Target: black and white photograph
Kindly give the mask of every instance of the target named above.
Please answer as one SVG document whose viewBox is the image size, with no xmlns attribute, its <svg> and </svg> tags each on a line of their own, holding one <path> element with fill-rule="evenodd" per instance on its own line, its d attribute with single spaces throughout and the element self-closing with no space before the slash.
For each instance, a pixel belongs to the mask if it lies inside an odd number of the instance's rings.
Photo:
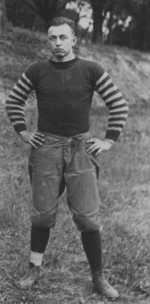
<svg viewBox="0 0 150 304">
<path fill-rule="evenodd" d="M 0 179 L 0 304 L 150 304 L 150 0 L 0 0 Z"/>
</svg>

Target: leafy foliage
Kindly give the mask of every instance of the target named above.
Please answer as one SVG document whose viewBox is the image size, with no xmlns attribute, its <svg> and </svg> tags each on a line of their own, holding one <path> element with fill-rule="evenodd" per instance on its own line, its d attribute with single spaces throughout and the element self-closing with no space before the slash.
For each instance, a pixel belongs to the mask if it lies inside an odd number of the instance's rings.
<svg viewBox="0 0 150 304">
<path fill-rule="evenodd" d="M 66 5 L 69 0 L 21 0 L 23 1 L 17 0 L 6 0 L 7 13 L 9 21 L 11 21 L 14 26 L 20 26 L 30 28 L 40 29 L 44 30 L 45 28 L 47 29 L 49 23 L 52 18 L 56 16 L 56 14 L 59 15 L 62 10 L 64 10 Z"/>
<path fill-rule="evenodd" d="M 149 38 L 150 34 L 150 0 L 78 0 L 28 0 L 5 0 L 6 4 L 8 20 L 15 26 L 30 28 L 43 31 L 47 28 L 51 19 L 57 15 L 64 15 L 75 20 L 77 23 L 79 20 L 79 13 L 80 9 L 89 3 L 93 11 L 93 27 L 92 42 L 97 43 L 100 41 L 111 44 L 125 45 L 132 48 L 136 48 L 145 51 L 150 50 L 150 42 Z M 75 2 L 77 6 L 76 10 L 72 9 L 66 10 L 66 3 L 72 3 Z M 105 36 L 104 33 L 104 25 L 105 27 Z"/>
<path fill-rule="evenodd" d="M 6 4 L 8 21 L 9 21 L 13 24 L 12 25 L 16 27 L 16 26 L 26 28 L 30 28 L 43 31 L 44 29 L 44 23 L 36 12 L 30 9 L 27 5 L 24 0 L 23 1 L 17 0 L 6 0 Z"/>
<path fill-rule="evenodd" d="M 5 25 L 7 22 L 6 11 L 5 0 L 0 0 L 0 35 L 1 35 L 3 30 L 5 29 Z"/>
<path fill-rule="evenodd" d="M 105 16 L 109 13 L 109 17 L 107 17 L 107 23 L 108 31 L 107 42 L 111 43 L 115 43 L 121 45 L 123 44 L 128 46 L 142 50 L 150 50 L 150 43 L 149 39 L 150 31 L 150 0 L 107 0 L 105 1 L 91 0 L 91 4 L 93 8 L 93 20 L 94 24 L 93 35 L 93 42 L 97 42 L 99 37 L 103 35 L 102 27 L 105 20 Z M 130 22 L 126 23 L 127 19 L 128 21 L 130 17 Z"/>
</svg>

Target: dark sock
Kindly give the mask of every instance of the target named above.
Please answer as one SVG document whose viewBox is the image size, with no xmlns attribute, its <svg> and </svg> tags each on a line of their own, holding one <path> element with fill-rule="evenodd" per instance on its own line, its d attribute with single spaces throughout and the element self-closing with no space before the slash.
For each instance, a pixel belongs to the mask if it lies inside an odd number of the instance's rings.
<svg viewBox="0 0 150 304">
<path fill-rule="evenodd" d="M 86 254 L 91 270 L 92 274 L 94 272 L 100 271 L 98 272 L 102 273 L 102 255 L 101 240 L 100 231 L 98 230 L 94 231 L 86 232 L 81 232 L 81 238 L 84 250 Z"/>
<path fill-rule="evenodd" d="M 40 253 L 44 253 L 49 239 L 50 229 L 51 228 L 42 228 L 36 227 L 32 225 L 31 230 L 31 251 Z"/>
</svg>

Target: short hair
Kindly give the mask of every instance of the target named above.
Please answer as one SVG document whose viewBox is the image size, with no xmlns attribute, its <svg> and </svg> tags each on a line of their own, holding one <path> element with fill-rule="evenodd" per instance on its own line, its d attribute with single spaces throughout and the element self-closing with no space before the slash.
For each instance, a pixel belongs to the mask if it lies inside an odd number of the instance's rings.
<svg viewBox="0 0 150 304">
<path fill-rule="evenodd" d="M 69 25 L 69 26 L 72 30 L 75 35 L 77 36 L 77 28 L 75 22 L 73 20 L 66 17 L 60 16 L 61 17 L 56 17 L 51 20 L 48 26 L 48 30 L 51 26 L 58 26 L 66 24 Z"/>
</svg>

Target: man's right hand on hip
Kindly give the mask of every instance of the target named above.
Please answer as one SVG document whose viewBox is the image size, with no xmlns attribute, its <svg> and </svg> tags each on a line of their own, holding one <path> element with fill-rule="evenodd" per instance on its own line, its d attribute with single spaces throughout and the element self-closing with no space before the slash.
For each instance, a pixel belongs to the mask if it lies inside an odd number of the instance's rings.
<svg viewBox="0 0 150 304">
<path fill-rule="evenodd" d="M 21 138 L 24 142 L 29 144 L 33 146 L 33 147 L 37 149 L 38 147 L 43 145 L 45 140 L 44 137 L 44 135 L 38 132 L 32 132 L 25 130 L 20 132 L 19 133 L 19 134 Z"/>
</svg>

